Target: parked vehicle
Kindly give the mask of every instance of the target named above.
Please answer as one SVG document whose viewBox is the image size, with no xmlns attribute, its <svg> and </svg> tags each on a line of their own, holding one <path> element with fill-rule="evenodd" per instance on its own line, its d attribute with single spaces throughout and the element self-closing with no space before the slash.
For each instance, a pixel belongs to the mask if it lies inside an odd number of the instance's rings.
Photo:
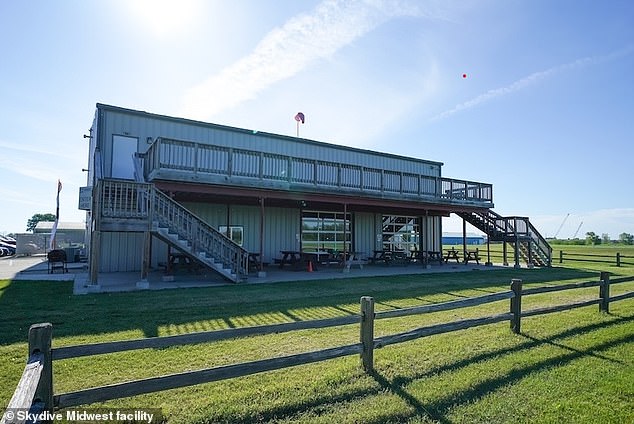
<svg viewBox="0 0 634 424">
<path fill-rule="evenodd" d="M 4 241 L 5 237 L 0 238 L 0 256 L 6 256 L 15 255 L 16 251 L 16 245 L 14 244 L 8 243 Z"/>
<path fill-rule="evenodd" d="M 8 236 L 0 236 L 0 241 L 6 243 L 15 245 L 16 243 L 16 239 L 13 238 Z"/>
</svg>

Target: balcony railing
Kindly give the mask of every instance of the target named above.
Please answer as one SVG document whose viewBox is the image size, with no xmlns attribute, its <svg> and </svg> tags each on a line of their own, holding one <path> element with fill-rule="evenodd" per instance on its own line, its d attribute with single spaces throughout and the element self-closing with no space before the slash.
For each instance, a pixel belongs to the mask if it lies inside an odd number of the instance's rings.
<svg viewBox="0 0 634 424">
<path fill-rule="evenodd" d="M 428 201 L 432 200 L 458 202 L 481 203 L 485 206 L 492 206 L 492 188 L 491 184 L 367 167 L 358 165 L 289 156 L 258 151 L 162 138 L 158 138 L 150 147 L 146 155 L 145 166 L 146 178 L 151 179 L 168 172 L 172 179 L 180 172 L 187 173 L 187 181 L 203 181 L 220 176 L 225 184 L 249 184 L 250 180 L 254 186 L 262 186 L 262 182 L 267 182 L 276 187 L 307 189 L 344 191 L 361 195 L 401 198 L 405 197 Z"/>
</svg>

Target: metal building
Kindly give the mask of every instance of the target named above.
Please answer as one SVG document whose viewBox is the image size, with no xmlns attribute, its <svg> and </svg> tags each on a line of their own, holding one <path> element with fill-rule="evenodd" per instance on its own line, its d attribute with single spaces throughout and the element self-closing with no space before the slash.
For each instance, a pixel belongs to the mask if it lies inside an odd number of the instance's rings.
<svg viewBox="0 0 634 424">
<path fill-rule="evenodd" d="M 82 189 L 80 202 L 87 211 L 90 278 L 95 283 L 99 272 L 138 271 L 145 277 L 149 268 L 181 255 L 207 266 L 234 282 L 246 279 L 265 264 L 282 263 L 309 254 L 345 262 L 359 258 L 373 258 L 377 252 L 403 252 L 409 256 L 423 260 L 426 252 L 441 250 L 441 218 L 455 212 L 472 222 L 482 221 L 494 227 L 492 184 L 442 177 L 442 163 L 279 135 L 160 115 L 97 103 L 96 113 L 91 127 L 87 187 Z"/>
</svg>

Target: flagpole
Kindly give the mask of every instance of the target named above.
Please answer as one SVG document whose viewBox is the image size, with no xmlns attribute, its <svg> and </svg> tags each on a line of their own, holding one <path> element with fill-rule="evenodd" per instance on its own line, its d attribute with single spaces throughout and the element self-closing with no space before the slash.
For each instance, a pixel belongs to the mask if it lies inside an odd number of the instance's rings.
<svg viewBox="0 0 634 424">
<path fill-rule="evenodd" d="M 57 193 L 56 206 L 56 216 L 51 232 L 51 236 L 50 240 L 49 251 L 57 249 L 56 238 L 56 234 L 59 221 L 59 196 L 62 189 L 62 185 L 61 180 L 58 179 Z"/>
</svg>

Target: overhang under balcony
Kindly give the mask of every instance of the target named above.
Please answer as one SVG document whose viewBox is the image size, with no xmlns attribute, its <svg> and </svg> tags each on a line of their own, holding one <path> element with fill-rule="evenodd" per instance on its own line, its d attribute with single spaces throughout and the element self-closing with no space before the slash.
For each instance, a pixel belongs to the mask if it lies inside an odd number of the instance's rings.
<svg viewBox="0 0 634 424">
<path fill-rule="evenodd" d="M 258 206 L 262 200 L 267 207 L 277 207 L 311 209 L 336 210 L 342 210 L 344 203 L 348 211 L 414 214 L 428 213 L 430 215 L 447 216 L 451 213 L 465 212 L 467 213 L 485 210 L 493 206 L 486 206 L 457 202 L 439 202 L 432 200 L 390 197 L 364 196 L 343 192 L 337 193 L 306 190 L 279 190 L 240 186 L 235 186 L 205 183 L 180 182 L 173 180 L 153 180 L 152 183 L 159 189 L 168 194 L 175 200 L 179 202 L 234 204 Z"/>
</svg>

